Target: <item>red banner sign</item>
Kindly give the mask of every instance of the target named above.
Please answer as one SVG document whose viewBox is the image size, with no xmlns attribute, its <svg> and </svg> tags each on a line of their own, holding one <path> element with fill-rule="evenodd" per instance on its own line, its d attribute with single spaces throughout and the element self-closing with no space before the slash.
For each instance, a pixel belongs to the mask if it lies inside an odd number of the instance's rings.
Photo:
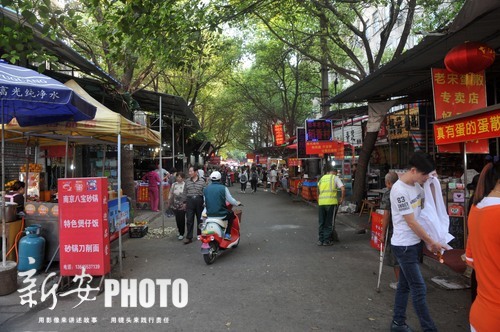
<svg viewBox="0 0 500 332">
<path fill-rule="evenodd" d="M 221 156 L 211 156 L 209 160 L 209 163 L 215 165 L 219 165 L 221 162 Z"/>
<path fill-rule="evenodd" d="M 73 276 L 81 274 L 84 267 L 86 273 L 95 276 L 105 275 L 110 272 L 110 253 L 108 219 L 108 183 L 107 178 L 67 178 L 58 180 L 59 212 L 60 276 Z"/>
<path fill-rule="evenodd" d="M 309 155 L 318 155 L 331 154 L 335 155 L 335 159 L 344 159 L 344 143 L 339 141 L 333 141 L 329 142 L 327 141 L 325 142 L 306 142 L 306 153 Z"/>
<path fill-rule="evenodd" d="M 435 140 L 437 145 L 479 140 L 483 139 L 487 142 L 488 138 L 500 137 L 500 109 L 498 109 L 493 111 L 444 123 L 434 124 L 434 128 Z M 469 151 L 469 145 L 467 145 L 467 151 Z"/>
<path fill-rule="evenodd" d="M 276 124 L 274 125 L 273 126 L 273 131 L 274 141 L 276 146 L 281 146 L 279 145 L 285 144 L 285 137 L 284 128 L 283 124 Z"/>
<path fill-rule="evenodd" d="M 300 159 L 296 158 L 288 158 L 288 165 L 289 167 L 294 166 L 301 166 L 302 162 Z"/>
<path fill-rule="evenodd" d="M 486 107 L 486 88 L 484 71 L 472 74 L 461 74 L 453 73 L 445 69 L 440 69 L 432 68 L 432 75 L 433 89 L 434 95 L 435 117 L 436 121 L 442 119 L 481 108 Z M 487 141 L 480 141 L 469 144 L 467 150 L 472 153 L 487 153 L 489 149 Z M 461 151 L 458 144 L 438 147 L 440 152 L 447 152 L 456 153 Z"/>
</svg>

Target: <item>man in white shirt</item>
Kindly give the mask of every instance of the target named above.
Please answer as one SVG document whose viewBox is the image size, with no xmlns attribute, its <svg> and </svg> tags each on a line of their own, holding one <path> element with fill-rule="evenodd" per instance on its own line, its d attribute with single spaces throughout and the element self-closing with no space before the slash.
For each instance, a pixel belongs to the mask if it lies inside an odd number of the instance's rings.
<svg viewBox="0 0 500 332">
<path fill-rule="evenodd" d="M 429 177 L 429 173 L 435 170 L 435 166 L 431 156 L 418 150 L 409 160 L 410 169 L 402 175 L 398 181 L 392 187 L 390 196 L 392 220 L 394 229 L 391 241 L 392 250 L 398 261 L 401 270 L 395 297 L 394 314 L 390 332 L 411 331 L 405 321 L 408 298 L 411 291 L 413 304 L 423 331 L 438 331 L 430 315 L 426 300 L 426 286 L 419 267 L 420 257 L 422 250 L 422 240 L 426 243 L 428 248 L 435 253 L 439 252 L 446 247 L 431 238 L 417 221 L 424 204 L 424 192 L 421 186 Z"/>
</svg>

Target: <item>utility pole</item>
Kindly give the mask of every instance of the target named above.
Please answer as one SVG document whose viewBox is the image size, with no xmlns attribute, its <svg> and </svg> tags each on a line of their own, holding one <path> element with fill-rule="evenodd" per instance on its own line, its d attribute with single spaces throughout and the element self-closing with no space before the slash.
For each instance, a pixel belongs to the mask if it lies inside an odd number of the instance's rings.
<svg viewBox="0 0 500 332">
<path fill-rule="evenodd" d="M 320 35 L 321 53 L 322 51 L 321 60 L 321 113 L 323 117 L 329 112 L 330 108 L 327 103 L 329 99 L 329 85 L 328 70 L 327 61 L 328 57 L 327 36 L 328 31 L 327 26 L 327 21 L 326 17 L 323 12 L 320 16 L 320 27 L 321 31 Z M 327 4 L 327 0 L 325 0 L 325 4 Z M 320 10 L 322 9 L 318 8 Z"/>
</svg>

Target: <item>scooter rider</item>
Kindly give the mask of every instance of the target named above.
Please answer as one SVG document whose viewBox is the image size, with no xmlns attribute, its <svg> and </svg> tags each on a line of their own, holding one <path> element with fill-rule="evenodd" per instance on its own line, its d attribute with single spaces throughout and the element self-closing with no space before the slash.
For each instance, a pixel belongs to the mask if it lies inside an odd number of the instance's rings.
<svg viewBox="0 0 500 332">
<path fill-rule="evenodd" d="M 228 221 L 224 237 L 225 240 L 231 240 L 231 234 L 230 234 L 233 221 L 235 218 L 234 212 L 226 208 L 226 201 L 235 206 L 242 204 L 232 197 L 227 187 L 220 182 L 221 178 L 221 173 L 217 171 L 213 171 L 210 176 L 212 183 L 205 188 L 204 191 L 206 210 L 207 217 L 218 217 L 216 218 L 224 217 L 223 219 Z"/>
</svg>

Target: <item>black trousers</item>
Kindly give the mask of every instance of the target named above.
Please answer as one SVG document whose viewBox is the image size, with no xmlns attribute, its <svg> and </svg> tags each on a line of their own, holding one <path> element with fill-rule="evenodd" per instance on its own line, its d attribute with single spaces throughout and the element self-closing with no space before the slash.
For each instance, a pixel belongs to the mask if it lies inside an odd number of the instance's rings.
<svg viewBox="0 0 500 332">
<path fill-rule="evenodd" d="M 178 230 L 179 234 L 183 236 L 184 236 L 185 231 L 186 217 L 186 211 L 184 210 L 173 210 L 175 217 Z"/>
<path fill-rule="evenodd" d="M 230 234 L 233 222 L 236 217 L 233 211 L 231 210 L 229 210 L 226 218 L 224 219 L 228 220 L 227 227 L 225 233 L 226 234 Z"/>
<path fill-rule="evenodd" d="M 257 191 L 257 187 L 258 181 L 257 179 L 249 181 L 251 182 L 251 187 L 252 191 L 256 192 Z"/>
<path fill-rule="evenodd" d="M 201 232 L 198 225 L 202 222 L 201 218 L 203 210 L 203 202 L 204 204 L 203 196 L 188 196 L 187 203 L 187 208 L 186 212 L 187 218 L 187 230 L 186 239 L 192 239 L 193 236 L 194 219 L 196 215 L 197 223 L 197 230 L 196 232 L 199 236 Z"/>
</svg>

